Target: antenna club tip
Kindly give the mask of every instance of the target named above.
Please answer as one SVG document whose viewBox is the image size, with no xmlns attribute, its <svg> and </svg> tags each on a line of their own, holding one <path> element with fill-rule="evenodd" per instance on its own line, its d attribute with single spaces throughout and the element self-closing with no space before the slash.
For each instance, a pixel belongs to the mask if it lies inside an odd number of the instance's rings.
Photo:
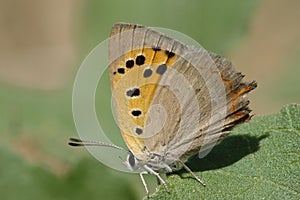
<svg viewBox="0 0 300 200">
<path fill-rule="evenodd" d="M 81 145 L 76 143 L 70 142 L 68 142 L 68 145 L 73 146 L 83 146 Z"/>
</svg>

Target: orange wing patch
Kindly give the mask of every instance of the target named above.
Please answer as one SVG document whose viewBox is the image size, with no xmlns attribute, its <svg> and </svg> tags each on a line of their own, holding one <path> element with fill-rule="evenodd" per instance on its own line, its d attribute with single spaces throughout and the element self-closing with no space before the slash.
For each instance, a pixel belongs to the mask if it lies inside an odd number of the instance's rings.
<svg viewBox="0 0 300 200">
<path fill-rule="evenodd" d="M 166 70 L 175 62 L 178 57 L 173 53 L 169 51 L 161 49 L 157 47 L 155 48 L 148 48 L 135 50 L 131 51 L 120 57 L 110 65 L 110 71 L 111 85 L 114 96 L 115 107 L 117 111 L 117 116 L 122 135 L 131 151 L 136 155 L 143 152 L 142 151 L 144 147 L 143 130 L 144 125 L 147 118 L 147 114 L 157 87 L 160 80 Z"/>
</svg>

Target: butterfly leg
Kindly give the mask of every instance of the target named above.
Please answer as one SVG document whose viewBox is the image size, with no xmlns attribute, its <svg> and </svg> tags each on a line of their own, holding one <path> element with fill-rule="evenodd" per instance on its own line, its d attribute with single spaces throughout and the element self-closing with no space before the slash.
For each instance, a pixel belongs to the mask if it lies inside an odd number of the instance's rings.
<svg viewBox="0 0 300 200">
<path fill-rule="evenodd" d="M 149 198 L 149 191 L 145 180 L 143 176 L 143 174 L 147 174 L 147 172 L 141 172 L 140 175 L 141 179 L 147 194 L 147 198 Z"/>
<path fill-rule="evenodd" d="M 161 183 L 158 177 L 156 177 L 157 183 L 157 185 L 161 185 Z"/>
<path fill-rule="evenodd" d="M 146 165 L 144 167 L 145 171 L 146 170 L 151 174 L 155 175 L 157 178 L 163 185 L 165 189 L 168 193 L 170 193 L 169 189 L 166 183 L 161 177 L 159 174 L 159 173 L 156 172 Z"/>
<path fill-rule="evenodd" d="M 206 186 L 204 182 L 193 173 L 195 172 L 192 172 L 192 170 L 180 160 L 177 161 L 180 162 L 185 169 L 199 182 L 204 186 Z"/>
</svg>

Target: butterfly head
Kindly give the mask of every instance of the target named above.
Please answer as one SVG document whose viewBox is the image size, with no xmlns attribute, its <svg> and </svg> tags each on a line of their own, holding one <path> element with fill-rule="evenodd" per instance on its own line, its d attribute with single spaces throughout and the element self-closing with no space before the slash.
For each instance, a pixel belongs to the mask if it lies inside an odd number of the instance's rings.
<svg viewBox="0 0 300 200">
<path fill-rule="evenodd" d="M 134 156 L 132 152 L 129 152 L 129 153 L 126 160 L 123 162 L 128 168 L 129 169 L 132 171 L 136 170 L 140 167 L 140 163 L 136 157 Z"/>
<path fill-rule="evenodd" d="M 142 154 L 144 155 L 142 159 L 139 159 L 131 152 L 130 151 L 125 162 L 124 160 L 124 164 L 132 171 L 137 170 L 148 171 L 145 169 L 150 168 L 155 172 L 168 173 L 176 171 L 177 171 L 182 168 L 182 165 L 176 159 L 168 158 L 170 157 L 165 155 L 161 155 L 154 153 L 149 152 Z"/>
</svg>

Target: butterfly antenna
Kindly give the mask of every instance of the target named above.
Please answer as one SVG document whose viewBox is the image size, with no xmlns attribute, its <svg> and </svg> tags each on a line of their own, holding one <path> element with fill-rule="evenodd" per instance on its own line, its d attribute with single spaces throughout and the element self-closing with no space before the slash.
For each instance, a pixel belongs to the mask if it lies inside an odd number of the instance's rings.
<svg viewBox="0 0 300 200">
<path fill-rule="evenodd" d="M 99 146 L 110 147 L 121 150 L 126 152 L 130 152 L 129 151 L 115 145 L 101 142 L 97 141 L 83 140 L 76 138 L 70 138 L 68 144 L 71 146 L 76 146 L 74 147 L 83 146 Z"/>
</svg>

